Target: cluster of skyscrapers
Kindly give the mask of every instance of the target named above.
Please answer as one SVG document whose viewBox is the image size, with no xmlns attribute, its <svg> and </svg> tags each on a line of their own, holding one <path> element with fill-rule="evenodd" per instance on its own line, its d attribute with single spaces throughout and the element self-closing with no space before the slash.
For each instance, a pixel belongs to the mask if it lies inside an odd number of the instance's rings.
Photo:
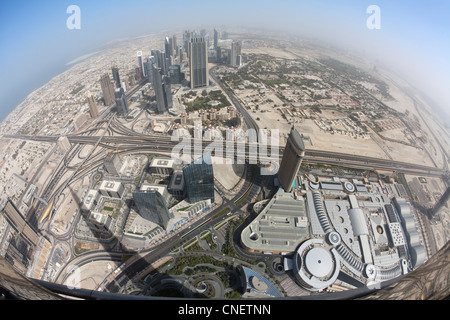
<svg viewBox="0 0 450 320">
<path fill-rule="evenodd" d="M 208 67 L 209 47 L 209 36 L 204 28 L 199 32 L 187 30 L 183 33 L 181 44 L 177 42 L 177 36 L 165 36 L 163 44 L 163 50 L 151 50 L 150 55 L 145 58 L 141 50 L 137 52 L 137 66 L 134 74 L 130 77 L 137 82 L 146 80 L 152 84 L 155 92 L 158 113 L 164 113 L 173 108 L 172 89 L 172 84 L 183 84 L 193 89 L 209 86 L 209 71 Z M 117 112 L 122 115 L 127 115 L 129 111 L 124 85 L 120 76 L 118 66 L 112 66 L 112 81 L 108 74 L 104 74 L 100 80 L 105 106 L 111 106 L 116 105 Z M 239 67 L 242 63 L 242 41 L 231 41 L 231 48 L 223 49 L 219 42 L 219 32 L 214 29 L 213 51 L 217 62 L 227 62 L 230 66 Z M 190 76 L 187 80 L 181 68 L 185 62 L 189 65 Z M 99 114 L 89 102 L 91 117 Z M 227 34 L 223 31 L 222 40 L 227 39 Z"/>
</svg>

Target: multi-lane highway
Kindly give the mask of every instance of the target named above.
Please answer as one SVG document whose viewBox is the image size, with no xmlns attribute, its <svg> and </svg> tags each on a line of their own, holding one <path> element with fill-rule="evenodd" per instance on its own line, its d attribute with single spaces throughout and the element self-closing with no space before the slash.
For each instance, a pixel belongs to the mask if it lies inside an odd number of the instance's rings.
<svg viewBox="0 0 450 320">
<path fill-rule="evenodd" d="M 389 171 L 400 173 L 440 177 L 446 173 L 444 169 L 417 164 L 386 159 L 321 150 L 306 149 L 305 153 L 304 162 L 309 163 L 325 164 L 367 170 L 376 170 Z M 67 137 L 72 144 L 89 144 L 93 145 L 97 144 L 102 147 L 107 149 L 124 151 L 132 150 L 137 152 L 141 149 L 166 153 L 170 156 L 172 151 L 179 141 L 172 141 L 171 136 L 157 136 L 131 135 L 131 132 L 126 133 L 125 129 L 115 126 L 113 122 L 112 127 L 116 130 L 120 130 L 127 135 L 117 136 L 103 136 L 99 143 L 100 136 L 88 136 L 72 135 Z M 283 153 L 284 147 L 279 147 L 279 153 L 272 155 L 270 145 L 266 146 L 262 146 L 257 143 L 245 143 L 233 142 L 222 140 L 222 150 L 227 150 L 231 145 L 234 151 L 235 159 L 242 159 L 254 161 L 279 160 Z M 34 136 L 14 136 L 14 138 L 24 139 L 38 141 L 55 142 L 58 137 Z M 203 149 L 210 145 L 212 141 L 206 140 L 202 140 Z M 261 155 L 262 153 L 254 153 L 253 150 L 259 150 L 263 147 L 267 157 Z M 192 150 L 195 145 L 198 145 L 196 139 L 191 139 Z M 219 141 L 214 141 L 216 147 L 220 145 Z"/>
</svg>

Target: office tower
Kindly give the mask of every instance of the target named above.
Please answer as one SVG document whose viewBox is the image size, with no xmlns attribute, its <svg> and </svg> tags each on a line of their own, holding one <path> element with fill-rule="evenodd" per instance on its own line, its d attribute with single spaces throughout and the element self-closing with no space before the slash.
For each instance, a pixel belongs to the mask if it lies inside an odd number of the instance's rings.
<svg viewBox="0 0 450 320">
<path fill-rule="evenodd" d="M 119 70 L 118 67 L 113 67 L 112 70 L 113 79 L 116 85 L 116 88 L 121 88 L 121 82 L 119 74 Z"/>
<path fill-rule="evenodd" d="M 214 179 L 213 168 L 211 160 L 211 156 L 208 154 L 189 165 L 183 169 L 183 174 L 185 182 L 186 191 L 188 199 L 190 203 L 194 203 L 200 201 L 209 199 L 214 203 Z"/>
<path fill-rule="evenodd" d="M 161 52 L 158 50 L 151 50 L 151 56 L 153 57 L 153 61 L 155 65 L 157 68 L 161 68 L 161 64 L 160 59 Z"/>
<path fill-rule="evenodd" d="M 104 196 L 112 198 L 121 199 L 124 194 L 126 190 L 124 186 L 121 182 L 104 180 L 101 184 L 99 188 L 99 192 Z"/>
<path fill-rule="evenodd" d="M 295 182 L 298 173 L 303 159 L 305 154 L 305 149 L 303 141 L 301 136 L 295 128 L 295 126 L 293 126 L 288 137 L 286 145 L 284 151 L 278 174 L 281 186 L 282 186 L 285 192 L 291 192 Z"/>
<path fill-rule="evenodd" d="M 142 76 L 145 77 L 147 76 L 146 69 L 144 66 L 144 61 L 142 55 L 142 51 L 138 51 L 137 54 L 138 64 L 138 68 L 139 66 L 142 70 Z"/>
<path fill-rule="evenodd" d="M 115 97 L 117 112 L 123 116 L 128 114 L 129 110 L 127 99 L 123 89 L 121 88 L 117 88 L 114 93 L 115 95 Z"/>
<path fill-rule="evenodd" d="M 175 36 L 171 37 L 165 37 L 164 48 L 166 55 L 166 57 L 173 57 L 175 53 L 175 49 L 174 38 L 176 42 L 176 40 Z"/>
<path fill-rule="evenodd" d="M 107 106 L 111 106 L 113 105 L 115 101 L 114 94 L 114 86 L 108 74 L 104 74 L 101 78 L 100 81 L 104 99 L 106 107 Z"/>
<path fill-rule="evenodd" d="M 122 165 L 122 163 L 118 155 L 113 153 L 108 153 L 104 159 L 103 162 L 105 168 L 108 173 L 112 175 L 118 176 L 120 172 Z"/>
<path fill-rule="evenodd" d="M 67 137 L 66 136 L 62 136 L 58 138 L 57 144 L 60 149 L 65 152 L 68 152 L 71 148 L 72 147 Z"/>
<path fill-rule="evenodd" d="M 189 44 L 190 69 L 190 73 L 191 89 L 208 86 L 209 85 L 208 62 L 207 46 L 206 42 L 204 38 L 192 38 Z"/>
<path fill-rule="evenodd" d="M 170 76 L 163 76 L 163 85 L 164 99 L 164 103 L 167 110 L 171 109 L 173 106 L 173 100 L 171 88 L 171 83 Z"/>
<path fill-rule="evenodd" d="M 162 74 L 160 69 L 153 66 L 153 87 L 155 92 L 157 103 L 157 109 L 159 113 L 163 113 L 169 110 L 173 105 L 172 94 L 171 89 L 170 78 Z"/>
<path fill-rule="evenodd" d="M 239 67 L 240 66 L 240 62 L 238 62 L 238 56 L 242 55 L 241 54 L 242 42 L 240 41 L 233 41 L 232 44 L 231 48 L 230 63 L 231 66 L 235 66 Z"/>
<path fill-rule="evenodd" d="M 138 212 L 140 216 L 147 220 L 155 223 L 166 229 L 169 221 L 174 216 L 169 210 L 166 201 L 168 195 L 166 186 L 160 185 L 144 185 L 141 190 L 133 192 L 133 199 L 138 209 Z"/>
<path fill-rule="evenodd" d="M 184 79 L 184 73 L 181 72 L 181 66 L 179 65 L 174 65 L 169 67 L 169 72 L 171 83 L 172 84 L 181 84 L 181 83 Z"/>
<path fill-rule="evenodd" d="M 178 55 L 178 51 L 177 40 L 175 34 L 174 36 L 173 34 L 172 39 L 173 55 L 176 56 Z"/>
<path fill-rule="evenodd" d="M 151 83 L 153 83 L 153 69 L 154 65 L 155 57 L 151 56 L 149 57 L 148 57 L 145 63 L 144 63 L 146 71 L 148 81 Z"/>
<path fill-rule="evenodd" d="M 94 118 L 98 116 L 98 108 L 95 99 L 93 95 L 89 94 L 87 98 L 87 101 L 89 105 L 90 115 L 93 119 Z"/>
<path fill-rule="evenodd" d="M 188 30 L 187 29 L 183 35 L 183 41 L 184 49 L 186 52 L 188 59 L 190 56 L 189 49 L 189 45 L 191 38 L 191 32 Z"/>
<path fill-rule="evenodd" d="M 217 30 L 215 28 L 214 30 L 214 49 L 216 50 L 218 46 L 218 42 L 219 34 Z"/>
</svg>

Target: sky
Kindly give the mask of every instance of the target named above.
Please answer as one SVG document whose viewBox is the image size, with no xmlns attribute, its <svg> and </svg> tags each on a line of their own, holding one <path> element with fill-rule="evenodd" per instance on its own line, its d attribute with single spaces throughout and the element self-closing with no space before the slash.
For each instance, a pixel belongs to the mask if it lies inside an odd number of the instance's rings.
<svg viewBox="0 0 450 320">
<path fill-rule="evenodd" d="M 450 18 L 450 0 L 307 0 L 229 0 L 225 1 L 203 0 L 69 0 L 34 0 L 12 1 L 1 1 L 0 8 L 0 106 L 0 122 L 29 94 L 46 83 L 54 76 L 64 71 L 66 63 L 80 56 L 96 51 L 109 42 L 119 39 L 141 36 L 166 29 L 194 29 L 200 26 L 234 26 L 253 27 L 286 32 L 316 39 L 363 54 L 377 63 L 384 63 L 404 74 L 407 80 L 430 96 L 450 119 L 450 95 L 446 94 L 450 86 Z M 70 30 L 65 23 L 71 15 L 66 9 L 71 5 L 77 5 L 80 9 L 80 29 Z M 366 22 L 371 16 L 366 9 L 374 4 L 380 8 L 380 29 L 368 29 Z"/>
</svg>

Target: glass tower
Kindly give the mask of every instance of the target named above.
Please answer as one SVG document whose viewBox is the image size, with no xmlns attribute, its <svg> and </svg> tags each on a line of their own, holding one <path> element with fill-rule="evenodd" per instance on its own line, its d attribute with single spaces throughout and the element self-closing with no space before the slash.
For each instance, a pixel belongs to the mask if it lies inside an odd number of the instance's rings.
<svg viewBox="0 0 450 320">
<path fill-rule="evenodd" d="M 199 159 L 183 169 L 183 173 L 185 181 L 186 190 L 188 199 L 190 203 L 194 203 L 200 201 L 209 199 L 214 203 L 214 179 L 213 168 L 211 160 L 211 156 L 209 154 L 200 159 Z"/>
<path fill-rule="evenodd" d="M 167 228 L 168 222 L 173 216 L 169 211 L 164 196 L 156 189 L 148 188 L 150 189 L 138 191 L 133 193 L 133 198 L 136 205 L 138 209 L 140 216 L 147 220 L 155 223 L 161 226 L 165 229 Z"/>
</svg>

